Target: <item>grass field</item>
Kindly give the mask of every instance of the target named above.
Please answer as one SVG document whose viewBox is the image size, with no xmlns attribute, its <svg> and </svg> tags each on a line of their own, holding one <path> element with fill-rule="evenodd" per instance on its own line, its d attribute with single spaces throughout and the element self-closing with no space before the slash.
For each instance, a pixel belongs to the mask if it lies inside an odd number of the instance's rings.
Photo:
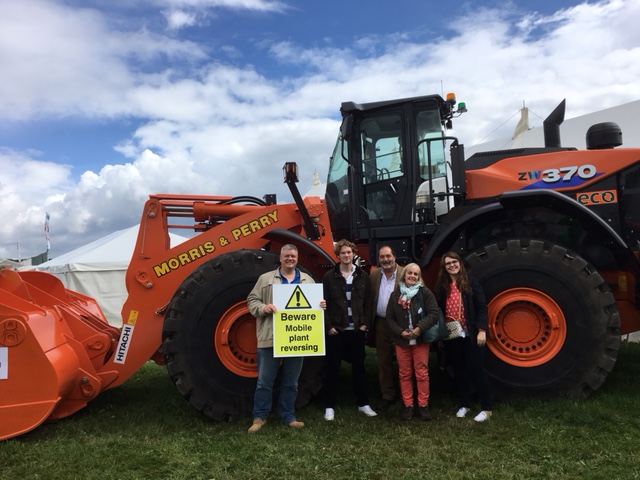
<svg viewBox="0 0 640 480">
<path fill-rule="evenodd" d="M 492 420 L 484 424 L 454 417 L 456 402 L 449 392 L 447 379 L 432 367 L 431 422 L 400 421 L 397 407 L 372 419 L 357 412 L 350 394 L 348 368 L 342 369 L 345 387 L 334 423 L 323 421 L 321 402 L 314 402 L 298 413 L 307 426 L 299 431 L 280 425 L 275 415 L 257 435 L 246 434 L 251 418 L 235 423 L 213 423 L 192 408 L 177 392 L 163 367 L 149 363 L 121 387 L 103 393 L 84 410 L 60 422 L 44 425 L 24 436 L 0 442 L 0 479 L 407 479 L 640 479 L 640 344 L 621 344 L 618 363 L 602 388 L 582 403 L 561 399 L 497 397 Z M 378 399 L 372 351 L 368 352 L 368 361 L 371 399 L 374 406 Z"/>
</svg>

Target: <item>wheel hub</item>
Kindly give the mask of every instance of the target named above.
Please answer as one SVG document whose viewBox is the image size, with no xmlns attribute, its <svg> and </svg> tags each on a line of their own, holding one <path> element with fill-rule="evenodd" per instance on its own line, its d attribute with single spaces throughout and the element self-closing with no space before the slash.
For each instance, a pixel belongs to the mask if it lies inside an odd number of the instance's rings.
<svg viewBox="0 0 640 480">
<path fill-rule="evenodd" d="M 239 302 L 228 309 L 221 317 L 214 333 L 214 345 L 219 359 L 228 370 L 242 377 L 257 378 L 257 366 L 256 361 L 257 349 L 256 326 L 255 319 L 250 313 L 245 302 Z"/>
<path fill-rule="evenodd" d="M 555 301 L 545 294 L 537 290 L 526 288 L 513 288 L 500 293 L 491 300 L 488 307 L 490 338 L 488 345 L 494 355 L 506 363 L 520 367 L 533 367 L 546 363 L 558 353 L 565 341 L 567 331 L 566 322 L 562 311 Z"/>
</svg>

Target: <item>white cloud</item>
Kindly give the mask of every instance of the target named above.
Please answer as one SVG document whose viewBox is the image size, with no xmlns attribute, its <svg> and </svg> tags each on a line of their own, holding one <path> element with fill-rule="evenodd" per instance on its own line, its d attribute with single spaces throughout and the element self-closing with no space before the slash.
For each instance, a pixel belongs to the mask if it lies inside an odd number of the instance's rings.
<svg viewBox="0 0 640 480">
<path fill-rule="evenodd" d="M 150 193 L 192 193 L 261 196 L 268 192 L 287 198 L 280 171 L 285 161 L 298 161 L 302 179 L 309 179 L 315 169 L 324 178 L 338 124 L 340 102 L 348 100 L 363 102 L 434 93 L 453 88 L 470 111 L 455 123 L 457 133 L 469 146 L 483 138 L 517 110 L 525 99 L 532 111 L 544 117 L 566 96 L 569 116 L 575 116 L 640 98 L 640 34 L 635 26 L 640 20 L 640 0 L 585 3 L 548 16 L 504 10 L 477 10 L 456 17 L 450 36 L 418 41 L 400 33 L 366 35 L 343 47 L 328 41 L 311 49 L 288 40 L 274 43 L 263 51 L 287 73 L 294 65 L 298 74 L 283 73 L 279 78 L 270 78 L 254 65 L 233 66 L 213 57 L 207 46 L 142 28 L 135 30 L 119 29 L 98 10 L 72 8 L 45 0 L 0 3 L 0 58 L 4 77 L 0 87 L 0 118 L 28 120 L 43 117 L 139 118 L 140 125 L 131 138 L 124 138 L 116 148 L 124 156 L 121 164 L 104 166 L 99 172 L 86 172 L 73 184 L 69 166 L 60 166 L 27 152 L 4 151 L 0 155 L 0 221 L 7 226 L 0 234 L 0 256 L 11 255 L 18 232 L 30 254 L 40 253 L 44 211 L 51 213 L 52 247 L 56 255 L 111 231 L 138 223 L 143 203 Z M 154 3 L 174 31 L 198 23 L 202 15 L 211 15 L 211 9 L 227 8 L 279 12 L 288 9 L 282 2 L 261 1 L 167 0 Z M 235 59 L 245 58 L 234 45 L 226 45 L 222 51 Z"/>
<path fill-rule="evenodd" d="M 156 0 L 156 3 L 169 5 L 182 8 L 187 7 L 203 9 L 210 8 L 221 8 L 245 10 L 268 11 L 282 11 L 288 8 L 285 2 L 274 0 Z"/>
<path fill-rule="evenodd" d="M 0 62 L 3 66 L 3 80 L 0 84 L 0 117 L 23 120 L 35 117 L 79 115 L 90 117 L 114 116 L 136 114 L 135 110 L 129 105 L 125 94 L 149 78 L 140 75 L 139 71 L 148 64 L 166 59 L 203 59 L 205 55 L 201 47 L 187 41 L 179 41 L 142 30 L 134 32 L 113 30 L 105 18 L 96 10 L 72 8 L 46 0 L 23 0 L 19 2 L 0 2 Z"/>
<path fill-rule="evenodd" d="M 196 15 L 180 10 L 172 10 L 174 11 L 164 12 L 167 21 L 167 25 L 170 30 L 177 30 L 187 26 L 191 26 L 195 24 L 196 20 Z"/>
<path fill-rule="evenodd" d="M 0 149 L 0 220 L 3 226 L 1 235 L 0 256 L 14 258 L 18 256 L 17 243 L 24 241 L 25 247 L 22 251 L 38 253 L 46 249 L 44 230 L 45 212 L 73 186 L 70 180 L 70 167 L 33 158 L 38 152 L 19 152 L 6 149 Z"/>
<path fill-rule="evenodd" d="M 167 22 L 167 28 L 174 31 L 195 25 L 199 19 L 204 21 L 204 19 L 211 16 L 211 10 L 220 9 L 263 12 L 274 12 L 278 13 L 283 12 L 289 9 L 285 3 L 279 1 L 269 0 L 155 0 L 156 5 L 166 5 L 171 8 L 163 12 Z"/>
</svg>

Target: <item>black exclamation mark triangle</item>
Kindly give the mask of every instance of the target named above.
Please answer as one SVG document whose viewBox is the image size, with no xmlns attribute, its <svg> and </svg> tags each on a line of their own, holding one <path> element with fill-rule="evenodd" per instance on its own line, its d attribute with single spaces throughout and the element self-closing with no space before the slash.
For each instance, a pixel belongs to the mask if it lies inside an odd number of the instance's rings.
<svg viewBox="0 0 640 480">
<path fill-rule="evenodd" d="M 294 290 L 294 291 L 286 305 L 285 309 L 308 309 L 312 307 L 302 291 L 298 285 Z"/>
</svg>

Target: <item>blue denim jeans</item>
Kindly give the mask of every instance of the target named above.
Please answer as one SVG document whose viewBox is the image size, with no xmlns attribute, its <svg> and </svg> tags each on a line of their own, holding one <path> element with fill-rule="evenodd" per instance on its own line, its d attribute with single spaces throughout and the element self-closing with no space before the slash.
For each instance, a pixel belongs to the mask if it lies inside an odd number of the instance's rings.
<svg viewBox="0 0 640 480">
<path fill-rule="evenodd" d="M 273 348 L 257 348 L 257 355 L 258 379 L 254 397 L 253 418 L 266 419 L 272 407 L 273 387 L 279 370 L 281 370 L 280 392 L 278 402 L 278 410 L 282 424 L 288 424 L 296 420 L 294 404 L 297 396 L 298 380 L 303 364 L 303 357 L 296 357 L 274 358 L 273 353 Z"/>
</svg>

